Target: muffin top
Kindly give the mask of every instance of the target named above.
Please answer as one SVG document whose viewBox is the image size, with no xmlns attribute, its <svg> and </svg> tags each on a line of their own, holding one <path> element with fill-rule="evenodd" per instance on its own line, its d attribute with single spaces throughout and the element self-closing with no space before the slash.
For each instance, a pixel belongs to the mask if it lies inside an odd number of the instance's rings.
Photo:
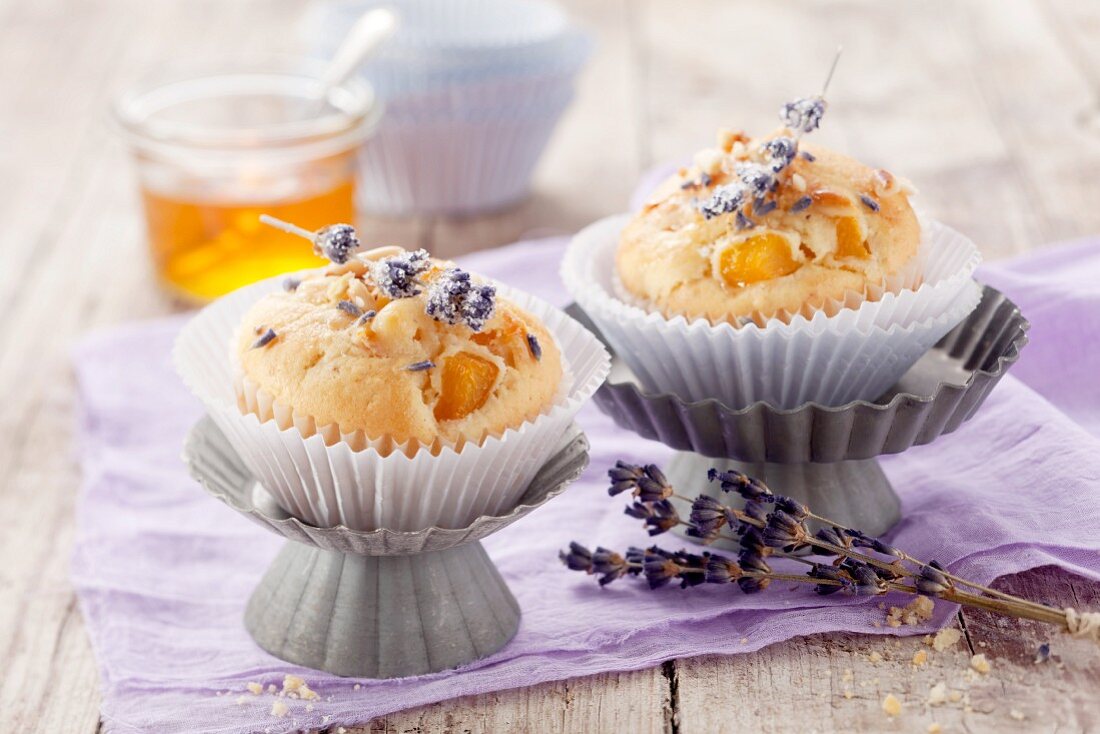
<svg viewBox="0 0 1100 734">
<path fill-rule="evenodd" d="M 478 441 L 534 418 L 554 401 L 563 375 L 561 355 L 549 331 L 533 316 L 496 294 L 496 289 L 448 262 L 431 259 L 426 251 L 409 252 L 399 248 L 378 248 L 288 281 L 283 291 L 266 295 L 246 313 L 234 349 L 243 378 L 301 417 L 311 416 L 319 426 L 337 424 L 343 434 L 362 431 L 368 439 L 391 437 L 397 442 Z"/>
<path fill-rule="evenodd" d="M 907 197 L 912 188 L 884 169 L 872 169 L 847 156 L 800 141 L 801 133 L 816 128 L 817 119 L 782 128 L 766 138 L 753 139 L 742 132 L 720 130 L 717 147 L 698 152 L 694 165 L 667 179 L 623 230 L 617 254 L 617 272 L 624 290 L 669 317 L 678 315 L 740 325 L 748 318 L 759 321 L 784 312 L 792 314 L 876 285 L 908 264 L 919 248 L 920 226 Z"/>
</svg>

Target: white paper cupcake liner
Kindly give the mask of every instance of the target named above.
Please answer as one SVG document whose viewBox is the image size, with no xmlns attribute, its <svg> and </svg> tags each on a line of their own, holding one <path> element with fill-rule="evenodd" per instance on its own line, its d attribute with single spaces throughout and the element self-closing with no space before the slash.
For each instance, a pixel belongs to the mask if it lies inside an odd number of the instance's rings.
<svg viewBox="0 0 1100 734">
<path fill-rule="evenodd" d="M 976 248 L 966 238 L 935 222 L 922 222 L 922 244 L 910 280 L 920 285 L 868 300 L 860 293 L 823 305 L 819 312 L 767 320 L 763 326 L 753 323 L 737 328 L 727 323 L 713 324 L 703 319 L 665 318 L 662 314 L 645 310 L 614 297 L 615 254 L 621 229 L 630 216 L 616 216 L 595 223 L 574 237 L 563 260 L 562 277 L 569 291 L 647 388 L 657 391 L 669 391 L 691 400 L 717 399 L 736 409 L 761 401 L 786 410 L 810 402 L 836 406 L 857 399 L 874 400 L 900 377 L 918 358 L 978 304 L 981 290 L 970 277 L 979 260 Z"/>
<path fill-rule="evenodd" d="M 390 0 L 337 0 L 314 4 L 304 20 L 303 33 L 307 38 L 335 47 L 342 39 L 342 33 L 364 13 L 378 7 L 392 8 L 400 17 L 399 27 L 388 45 L 399 49 L 452 50 L 513 48 L 533 45 L 559 34 L 567 27 L 568 18 L 560 6 L 546 0 L 401 0 L 397 4 Z"/>
<path fill-rule="evenodd" d="M 359 203 L 365 210 L 387 215 L 428 214 L 465 214 L 502 208 L 524 198 L 529 191 L 533 172 L 569 100 L 565 98 L 556 108 L 537 115 L 512 118 L 497 116 L 479 120 L 452 119 L 405 121 L 394 118 L 384 120 L 377 133 L 359 152 Z"/>
<path fill-rule="evenodd" d="M 591 54 L 592 40 L 589 34 L 564 22 L 537 33 L 525 32 L 523 23 L 512 23 L 500 32 L 465 32 L 474 16 L 462 9 L 465 5 L 485 5 L 480 11 L 487 15 L 496 14 L 495 6 L 517 8 L 523 5 L 509 0 L 471 3 L 442 0 L 443 12 L 423 16 L 430 2 L 414 2 L 397 8 L 404 18 L 396 33 L 361 70 L 382 98 L 446 86 L 462 86 L 490 79 L 521 78 L 546 74 L 575 74 Z M 308 14 L 302 28 L 302 37 L 312 54 L 321 60 L 331 59 L 348 27 L 367 9 L 390 3 L 358 0 L 354 2 L 321 4 Z M 457 10 L 464 16 L 460 22 L 451 22 L 446 18 Z"/>
<path fill-rule="evenodd" d="M 258 298 L 281 287 L 281 276 L 243 288 L 209 305 L 187 324 L 177 341 L 173 353 L 176 369 L 251 471 L 288 512 L 308 523 L 325 528 L 341 524 L 357 530 L 419 530 L 434 526 L 449 528 L 464 527 L 479 516 L 498 514 L 513 505 L 537 471 L 557 449 L 579 407 L 598 389 L 609 369 L 609 356 L 595 337 L 561 311 L 529 295 L 500 286 L 499 293 L 540 319 L 557 341 L 567 368 L 560 399 L 535 419 L 476 444 L 418 449 L 406 447 L 384 454 L 388 447 L 368 447 L 357 451 L 341 440 L 328 446 L 322 431 L 306 436 L 295 427 L 281 428 L 275 419 L 263 421 L 238 407 L 230 348 L 231 339 L 243 315 Z"/>
</svg>

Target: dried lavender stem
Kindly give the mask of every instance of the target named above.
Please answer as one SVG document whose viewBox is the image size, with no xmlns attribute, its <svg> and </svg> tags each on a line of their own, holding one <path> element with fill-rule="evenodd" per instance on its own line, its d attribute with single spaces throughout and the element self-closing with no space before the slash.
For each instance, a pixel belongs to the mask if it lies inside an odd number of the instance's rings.
<svg viewBox="0 0 1100 734">
<path fill-rule="evenodd" d="M 1048 606 L 1026 600 L 956 576 L 945 570 L 939 571 L 947 578 L 955 582 L 983 592 L 1006 601 L 1028 605 L 1038 610 L 1049 610 Z M 810 510 L 808 517 L 832 526 L 847 530 L 845 526 L 830 519 L 818 515 Z M 929 565 L 898 549 L 901 559 L 920 566 Z M 853 555 L 868 562 L 872 558 L 853 551 L 846 551 L 848 555 Z M 891 564 L 890 568 L 904 571 L 904 575 L 912 577 L 916 575 L 903 567 L 895 566 Z"/>
<path fill-rule="evenodd" d="M 938 598 L 968 606 L 975 607 L 998 613 L 1054 624 L 1068 630 L 1065 611 L 1038 604 L 1036 608 L 1025 600 L 1013 597 L 1008 600 L 993 599 L 961 590 L 948 588 Z"/>
<path fill-rule="evenodd" d="M 310 231 L 288 222 L 276 218 L 266 214 L 261 214 L 259 220 L 263 223 L 281 230 L 288 233 L 296 235 L 314 242 L 316 234 Z"/>
</svg>

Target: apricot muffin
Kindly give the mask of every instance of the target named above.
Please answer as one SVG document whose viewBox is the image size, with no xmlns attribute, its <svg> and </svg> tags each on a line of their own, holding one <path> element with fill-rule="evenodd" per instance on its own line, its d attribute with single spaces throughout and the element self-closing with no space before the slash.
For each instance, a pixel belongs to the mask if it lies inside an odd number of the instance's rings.
<svg viewBox="0 0 1100 734">
<path fill-rule="evenodd" d="M 921 235 L 917 217 L 907 198 L 911 188 L 886 170 L 870 168 L 840 153 L 799 141 L 802 133 L 816 128 L 816 120 L 795 114 L 787 119 L 794 124 L 757 140 L 740 132 L 720 131 L 717 147 L 699 152 L 692 167 L 683 169 L 664 182 L 623 229 L 616 258 L 617 276 L 626 293 L 669 318 L 679 315 L 738 325 L 745 319 L 799 312 L 884 282 L 907 265 L 918 252 Z M 807 105 L 814 99 L 791 103 Z"/>
<path fill-rule="evenodd" d="M 480 440 L 533 419 L 554 403 L 563 375 L 562 357 L 552 336 L 536 318 L 496 294 L 496 288 L 447 262 L 433 259 L 423 250 L 411 252 L 396 248 L 381 248 L 363 253 L 342 255 L 342 261 L 287 282 L 284 292 L 268 294 L 244 315 L 233 350 L 246 391 L 258 391 L 299 419 L 307 415 L 318 427 L 336 425 L 342 435 L 360 432 L 368 439 L 389 438 L 399 443 L 411 440 L 426 444 Z M 241 409 L 250 410 L 248 401 L 241 399 Z"/>
</svg>

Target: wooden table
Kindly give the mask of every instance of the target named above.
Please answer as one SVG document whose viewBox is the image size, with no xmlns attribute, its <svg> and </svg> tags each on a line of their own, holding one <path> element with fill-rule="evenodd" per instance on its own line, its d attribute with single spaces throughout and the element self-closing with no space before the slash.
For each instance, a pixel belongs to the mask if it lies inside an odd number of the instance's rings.
<svg viewBox="0 0 1100 734">
<path fill-rule="evenodd" d="M 469 220 L 367 221 L 371 239 L 431 249 L 446 257 L 535 234 L 567 233 L 596 218 L 622 210 L 641 171 L 709 143 L 720 124 L 768 131 L 783 100 L 816 91 L 836 44 L 846 47 L 820 140 L 911 177 L 928 211 L 978 240 L 987 258 L 1011 255 L 1053 240 L 1100 232 L 1100 207 L 1093 178 L 1100 165 L 1100 6 L 1075 0 L 736 2 L 729 0 L 569 0 L 576 18 L 599 33 L 600 47 L 539 170 L 535 197 L 507 213 Z M 95 732 L 99 723 L 96 669 L 67 575 L 78 474 L 70 447 L 74 403 L 68 351 L 78 336 L 92 328 L 161 315 L 176 308 L 150 278 L 130 170 L 123 149 L 106 122 L 106 102 L 126 82 L 165 59 L 240 51 L 292 49 L 302 3 L 295 0 L 160 0 L 0 0 L 0 396 L 0 515 L 8 522 L 0 543 L 0 725 L 2 731 Z M 747 655 L 674 660 L 651 670 L 601 675 L 456 700 L 388 716 L 371 723 L 370 731 L 668 731 L 925 731 L 934 720 L 948 731 L 1089 731 L 1100 725 L 1100 657 L 1088 645 L 1055 638 L 1056 662 L 1033 665 L 1034 649 L 1051 634 L 1046 629 L 968 612 L 957 617 L 965 641 L 919 668 L 908 663 L 922 641 L 825 634 L 799 638 Z M 1033 572 L 1000 582 L 1004 588 L 1083 608 L 1100 608 L 1100 586 L 1057 572 Z M 969 705 L 924 706 L 929 686 L 942 681 L 968 691 Z M 969 684 L 962 673 L 972 652 L 984 652 L 993 660 L 993 673 Z M 904 701 L 904 715 L 890 722 L 879 705 L 888 692 Z"/>
</svg>

